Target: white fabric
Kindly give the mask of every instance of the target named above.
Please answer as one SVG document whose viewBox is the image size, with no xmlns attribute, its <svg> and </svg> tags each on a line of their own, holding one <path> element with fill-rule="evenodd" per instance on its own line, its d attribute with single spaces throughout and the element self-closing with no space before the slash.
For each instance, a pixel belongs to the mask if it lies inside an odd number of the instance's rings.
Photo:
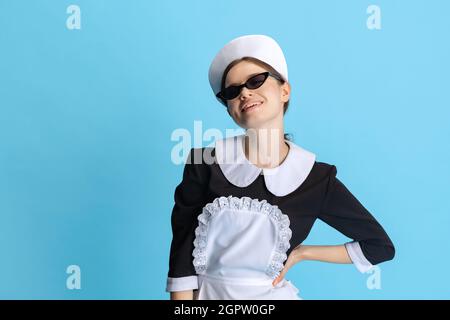
<svg viewBox="0 0 450 320">
<path fill-rule="evenodd" d="M 246 35 L 234 39 L 229 42 L 217 53 L 210 66 L 208 76 L 211 87 L 215 96 L 221 89 L 221 83 L 223 74 L 228 65 L 235 60 L 247 56 L 256 58 L 268 64 L 281 74 L 284 80 L 288 81 L 288 75 L 287 64 L 282 50 L 276 41 L 270 37 L 265 35 Z M 217 98 L 220 103 L 223 104 L 221 100 Z"/>
<path fill-rule="evenodd" d="M 231 196 L 217 198 L 203 208 L 202 213 L 198 216 L 199 224 L 195 231 L 196 236 L 194 242 L 193 261 L 199 282 L 198 299 L 301 299 L 297 295 L 298 290 L 291 282 L 286 280 L 273 287 L 272 282 L 279 274 L 283 267 L 283 262 L 287 259 L 286 252 L 290 246 L 289 241 L 293 233 L 289 227 L 289 218 L 275 205 L 271 205 L 265 200 L 252 199 L 248 197 L 238 198 Z"/>
<path fill-rule="evenodd" d="M 260 174 L 263 174 L 267 189 L 273 194 L 280 197 L 288 194 L 296 190 L 306 179 L 313 167 L 316 158 L 315 154 L 302 148 L 290 141 L 285 140 L 289 147 L 288 155 L 280 165 L 274 168 L 259 168 L 247 159 L 244 152 L 244 140 L 245 134 L 218 140 L 215 143 L 215 152 L 216 160 L 221 170 L 228 181 L 234 185 L 240 187 L 246 187 L 252 183 Z"/>
<path fill-rule="evenodd" d="M 167 278 L 166 291 L 167 292 L 183 291 L 188 290 L 193 290 L 198 289 L 198 281 L 197 276 L 187 276 L 185 277 L 181 277 L 177 278 L 169 277 Z"/>
<path fill-rule="evenodd" d="M 373 268 L 373 266 L 367 259 L 364 255 L 361 249 L 359 242 L 355 241 L 353 241 L 345 244 L 345 246 L 350 257 L 352 261 L 355 266 L 361 273 L 365 273 Z"/>
<path fill-rule="evenodd" d="M 303 300 L 298 294 L 299 290 L 293 285 L 291 281 L 284 279 L 274 287 L 272 284 L 272 279 L 264 281 L 253 282 L 240 280 L 236 283 L 235 279 L 216 278 L 204 275 L 199 275 L 199 290 L 194 292 L 194 300 L 270 300 Z"/>
</svg>

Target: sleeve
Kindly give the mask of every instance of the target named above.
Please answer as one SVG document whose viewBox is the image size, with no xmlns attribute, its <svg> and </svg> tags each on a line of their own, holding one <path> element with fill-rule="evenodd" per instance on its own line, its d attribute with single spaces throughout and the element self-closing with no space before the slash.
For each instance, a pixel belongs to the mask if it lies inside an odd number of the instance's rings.
<svg viewBox="0 0 450 320">
<path fill-rule="evenodd" d="M 204 198 L 207 175 L 206 169 L 203 163 L 198 164 L 192 161 L 192 156 L 194 149 L 191 149 L 184 168 L 182 180 L 175 190 L 174 195 L 174 204 L 171 217 L 172 235 L 173 235 L 170 250 L 169 267 L 166 290 L 168 292 L 191 290 L 198 289 L 197 277 L 193 263 L 193 258 L 192 254 L 194 249 L 195 229 L 198 224 L 197 218 L 204 204 Z M 203 149 L 195 149 L 201 151 Z"/>
<path fill-rule="evenodd" d="M 326 193 L 322 205 L 319 216 L 320 219 L 354 241 L 344 244 L 353 263 L 359 271 L 363 273 L 368 271 L 376 264 L 393 259 L 395 254 L 395 249 L 391 240 L 383 228 L 361 203 L 354 196 L 336 176 L 337 171 L 336 167 L 332 165 L 329 176 Z"/>
</svg>

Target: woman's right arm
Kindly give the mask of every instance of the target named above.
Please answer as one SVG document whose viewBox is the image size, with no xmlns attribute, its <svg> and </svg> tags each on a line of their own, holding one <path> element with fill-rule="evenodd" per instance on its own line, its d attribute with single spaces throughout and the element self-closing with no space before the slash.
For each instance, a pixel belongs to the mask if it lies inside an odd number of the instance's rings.
<svg viewBox="0 0 450 320">
<path fill-rule="evenodd" d="M 193 290 L 187 290 L 185 291 L 171 292 L 170 297 L 171 300 L 193 300 Z"/>
<path fill-rule="evenodd" d="M 183 178 L 180 184 L 176 187 L 174 195 L 174 206 L 172 211 L 171 220 L 172 231 L 173 235 L 170 249 L 169 260 L 169 268 L 167 281 L 166 292 L 170 292 L 170 298 L 174 300 L 183 299 L 193 299 L 194 295 L 193 290 L 198 289 L 198 278 L 193 263 L 193 254 L 194 248 L 195 230 L 198 225 L 198 215 L 202 212 L 202 208 L 205 204 L 204 197 L 207 185 L 209 173 L 208 168 L 201 160 L 197 163 L 199 153 L 202 157 L 203 148 L 192 148 L 187 158 L 183 173 Z"/>
</svg>

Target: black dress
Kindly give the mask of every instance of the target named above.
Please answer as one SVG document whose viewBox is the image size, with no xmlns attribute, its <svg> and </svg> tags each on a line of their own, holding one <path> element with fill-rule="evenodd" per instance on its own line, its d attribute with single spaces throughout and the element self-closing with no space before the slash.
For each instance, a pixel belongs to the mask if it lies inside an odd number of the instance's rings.
<svg viewBox="0 0 450 320">
<path fill-rule="evenodd" d="M 185 164 L 182 182 L 176 187 L 174 197 L 175 202 L 171 218 L 173 237 L 170 249 L 170 258 L 166 291 L 200 290 L 195 292 L 197 299 L 297 299 L 295 286 L 289 281 L 279 284 L 279 290 L 274 290 L 270 284 L 283 268 L 283 263 L 292 250 L 306 239 L 316 219 L 320 219 L 352 240 L 345 244 L 351 260 L 360 272 L 365 272 L 377 264 L 393 259 L 395 252 L 394 245 L 382 227 L 336 176 L 337 170 L 334 165 L 316 161 L 314 154 L 289 141 L 289 151 L 287 157 L 279 167 L 272 169 L 261 169 L 248 162 L 243 151 L 243 135 L 216 141 L 215 147 L 192 148 Z M 267 257 L 260 261 L 259 257 Z M 260 225 L 261 233 L 257 230 Z"/>
</svg>

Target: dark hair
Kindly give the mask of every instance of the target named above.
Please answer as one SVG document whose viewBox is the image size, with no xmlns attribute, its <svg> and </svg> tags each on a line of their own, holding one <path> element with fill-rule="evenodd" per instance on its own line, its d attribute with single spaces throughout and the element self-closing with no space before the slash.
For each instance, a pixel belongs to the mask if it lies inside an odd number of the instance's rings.
<svg viewBox="0 0 450 320">
<path fill-rule="evenodd" d="M 242 57 L 244 58 L 237 59 L 231 62 L 224 71 L 222 77 L 221 86 L 221 90 L 225 89 L 225 81 L 228 73 L 231 69 L 234 66 L 238 63 L 242 61 L 247 61 L 252 62 L 260 66 L 268 71 L 272 73 L 280 79 L 284 79 L 284 77 L 270 65 L 256 58 L 252 57 Z M 283 109 L 283 115 L 287 112 L 289 105 L 289 99 L 288 101 L 284 103 Z M 284 139 L 287 140 L 292 141 L 292 135 L 288 133 L 287 133 L 285 134 L 284 135 Z M 283 80 L 277 80 L 279 81 L 281 85 L 285 83 L 287 81 Z M 222 99 L 223 103 L 227 106 L 227 101 Z"/>
</svg>

